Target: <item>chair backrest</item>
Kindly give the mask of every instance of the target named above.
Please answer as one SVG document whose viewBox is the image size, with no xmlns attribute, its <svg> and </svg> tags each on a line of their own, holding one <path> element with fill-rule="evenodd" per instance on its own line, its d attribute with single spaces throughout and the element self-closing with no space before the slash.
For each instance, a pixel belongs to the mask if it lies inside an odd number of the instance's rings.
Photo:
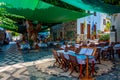
<svg viewBox="0 0 120 80">
<path fill-rule="evenodd" d="M 65 61 L 66 61 L 66 58 L 65 58 L 63 53 L 60 53 L 60 58 Z"/>
<path fill-rule="evenodd" d="M 108 46 L 109 44 L 109 42 L 107 42 L 106 41 L 105 46 Z"/>
<path fill-rule="evenodd" d="M 78 64 L 76 56 L 69 55 L 70 62 L 73 64 Z"/>
<path fill-rule="evenodd" d="M 60 44 L 56 44 L 56 48 L 59 49 L 63 49 L 61 48 L 60 48 Z"/>
<path fill-rule="evenodd" d="M 103 42 L 99 42 L 99 46 L 101 47 L 104 47 L 105 45 L 105 43 Z"/>
<path fill-rule="evenodd" d="M 56 50 L 52 50 L 53 54 L 55 59 L 58 59 L 59 58 Z"/>
<path fill-rule="evenodd" d="M 69 49 L 70 50 L 74 51 L 75 50 L 75 46 L 70 46 Z"/>
<path fill-rule="evenodd" d="M 75 50 L 76 55 L 77 53 L 78 55 L 81 49 L 81 47 L 77 48 Z"/>
<path fill-rule="evenodd" d="M 96 45 L 93 43 L 92 42 L 89 46 L 91 47 L 95 47 Z"/>
</svg>

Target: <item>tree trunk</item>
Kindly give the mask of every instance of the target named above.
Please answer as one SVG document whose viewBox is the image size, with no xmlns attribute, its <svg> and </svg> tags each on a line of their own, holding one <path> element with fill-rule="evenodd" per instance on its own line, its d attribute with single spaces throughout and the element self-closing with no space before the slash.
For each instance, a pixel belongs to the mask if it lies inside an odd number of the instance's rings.
<svg viewBox="0 0 120 80">
<path fill-rule="evenodd" d="M 36 45 L 33 44 L 35 43 L 39 42 L 37 41 L 38 33 L 41 29 L 41 24 L 37 24 L 37 26 L 33 26 L 32 22 L 28 21 L 26 21 L 27 30 L 28 34 L 28 37 L 29 43 L 32 48 L 36 48 L 37 49 Z"/>
</svg>

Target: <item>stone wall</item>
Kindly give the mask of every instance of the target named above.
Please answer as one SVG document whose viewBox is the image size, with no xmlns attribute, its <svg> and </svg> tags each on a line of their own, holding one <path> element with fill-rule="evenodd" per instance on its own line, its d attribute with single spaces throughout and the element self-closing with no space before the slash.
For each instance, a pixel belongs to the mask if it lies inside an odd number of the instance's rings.
<svg viewBox="0 0 120 80">
<path fill-rule="evenodd" d="M 54 40 L 63 40 L 61 39 L 70 40 L 75 40 L 77 36 L 77 21 L 70 21 L 72 22 L 67 22 L 60 24 L 58 24 L 52 27 L 51 30 L 51 36 L 53 39 Z"/>
<path fill-rule="evenodd" d="M 77 36 L 77 21 L 75 20 L 76 21 L 67 22 L 62 24 L 62 25 L 64 28 L 64 38 L 70 40 L 75 40 Z"/>
</svg>

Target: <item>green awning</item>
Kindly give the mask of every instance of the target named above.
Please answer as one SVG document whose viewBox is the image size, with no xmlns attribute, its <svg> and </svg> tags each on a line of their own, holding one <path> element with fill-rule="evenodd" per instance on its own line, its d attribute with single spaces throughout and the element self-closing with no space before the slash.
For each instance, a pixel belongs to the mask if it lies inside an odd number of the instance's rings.
<svg viewBox="0 0 120 80">
<path fill-rule="evenodd" d="M 0 2 L 3 2 L 7 4 L 7 7 L 6 8 L 8 12 L 15 14 L 24 16 L 28 19 L 35 21 L 38 21 L 44 23 L 57 23 L 69 21 L 74 20 L 78 18 L 79 18 L 90 15 L 91 14 L 88 14 L 84 12 L 79 12 L 71 10 L 70 10 L 63 8 L 58 7 L 42 1 L 40 0 L 0 0 Z"/>
<path fill-rule="evenodd" d="M 102 0 L 60 0 L 74 6 L 78 8 L 82 8 L 81 9 L 93 11 L 106 13 L 111 14 L 116 13 L 120 13 L 120 6 L 108 4 L 103 2 Z"/>
</svg>

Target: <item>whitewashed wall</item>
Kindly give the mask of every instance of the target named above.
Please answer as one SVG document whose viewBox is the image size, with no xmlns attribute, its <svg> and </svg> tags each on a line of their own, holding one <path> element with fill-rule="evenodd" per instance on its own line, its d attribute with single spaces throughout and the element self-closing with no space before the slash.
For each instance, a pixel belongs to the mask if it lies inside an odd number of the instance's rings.
<svg viewBox="0 0 120 80">
<path fill-rule="evenodd" d="M 86 21 L 86 25 L 89 24 L 90 24 L 91 28 L 92 29 L 93 21 L 95 25 L 96 23 L 97 30 L 105 31 L 104 30 L 105 25 L 103 23 L 103 19 L 107 18 L 106 17 L 106 14 L 102 13 L 96 13 L 96 16 L 92 15 L 78 19 L 77 22 L 77 34 L 80 34 L 81 33 L 80 30 L 81 32 L 80 28 L 80 24 L 85 22 L 83 21 L 85 20 Z M 85 34 L 87 34 L 87 26 L 85 29 Z M 92 31 L 93 30 L 91 30 L 91 31 Z"/>
<path fill-rule="evenodd" d="M 118 14 L 116 14 L 112 15 L 111 20 L 112 25 L 114 25 L 116 29 L 117 33 L 117 42 L 120 42 L 120 13 Z M 110 35 L 110 37 L 111 37 L 111 36 Z"/>
</svg>

